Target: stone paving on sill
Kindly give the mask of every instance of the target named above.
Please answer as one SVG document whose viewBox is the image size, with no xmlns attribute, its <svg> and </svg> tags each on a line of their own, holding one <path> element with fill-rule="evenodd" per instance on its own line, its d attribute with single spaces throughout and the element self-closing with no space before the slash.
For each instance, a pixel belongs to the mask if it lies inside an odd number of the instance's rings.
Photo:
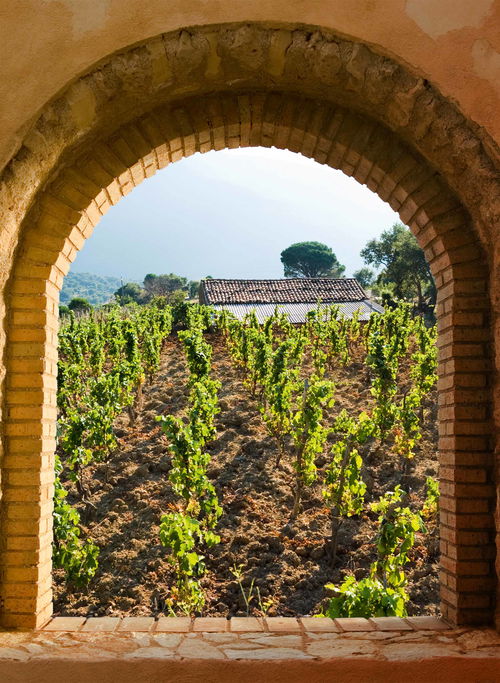
<svg viewBox="0 0 500 683">
<path fill-rule="evenodd" d="M 59 658 L 134 659 L 275 660 L 315 660 L 347 658 L 367 658 L 390 661 L 445 657 L 500 658 L 500 634 L 490 629 L 451 628 L 442 621 L 432 617 L 410 617 L 403 619 L 393 617 L 369 619 L 285 618 L 277 617 L 261 619 L 255 617 L 226 619 L 222 618 L 191 618 L 107 617 L 94 618 L 74 617 L 55 617 L 42 630 L 34 632 L 0 632 L 0 660 L 28 661 Z"/>
</svg>

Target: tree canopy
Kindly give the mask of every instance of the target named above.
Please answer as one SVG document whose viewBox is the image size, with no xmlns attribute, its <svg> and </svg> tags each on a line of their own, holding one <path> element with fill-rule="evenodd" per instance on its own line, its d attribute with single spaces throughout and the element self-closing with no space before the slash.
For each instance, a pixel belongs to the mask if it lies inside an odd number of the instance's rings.
<svg viewBox="0 0 500 683">
<path fill-rule="evenodd" d="M 285 277 L 331 277 L 338 278 L 343 277 L 345 270 L 345 266 L 340 263 L 331 248 L 322 243 L 311 241 L 313 242 L 302 242 L 293 244 L 281 252 L 281 261 L 284 266 L 284 273 Z"/>
<path fill-rule="evenodd" d="M 172 273 L 168 274 L 155 275 L 151 273 L 145 276 L 143 286 L 147 293 L 152 296 L 165 296 L 175 291 L 187 289 L 188 283 L 187 278 Z"/>
<path fill-rule="evenodd" d="M 144 304 L 150 302 L 155 299 L 164 299 L 166 303 L 175 304 L 186 299 L 187 295 L 195 296 L 198 290 L 199 282 L 195 281 L 190 281 L 186 278 L 173 273 L 156 275 L 157 274 L 150 273 L 145 276 L 142 286 L 134 282 L 130 282 L 126 283 L 116 290 L 114 294 L 116 301 L 122 305 L 133 302 Z"/>
<path fill-rule="evenodd" d="M 114 295 L 119 304 L 124 305 L 131 302 L 142 303 L 145 298 L 145 292 L 138 283 L 132 282 L 128 282 L 123 285 L 117 290 L 115 291 Z"/>
<path fill-rule="evenodd" d="M 422 311 L 426 304 L 433 306 L 436 300 L 436 290 L 429 266 L 421 249 L 412 233 L 403 224 L 397 223 L 381 234 L 380 238 L 371 240 L 360 253 L 366 264 L 383 268 L 377 279 L 377 284 L 381 286 L 388 285 L 393 291 L 395 296 L 402 299 L 415 300 Z"/>
<path fill-rule="evenodd" d="M 189 295 L 190 298 L 194 298 L 198 297 L 200 282 L 198 281 L 190 281 L 188 285 L 188 289 Z"/>
<path fill-rule="evenodd" d="M 367 267 L 364 267 L 353 273 L 353 277 L 357 280 L 362 287 L 367 288 L 371 287 L 374 283 L 376 278 L 375 279 L 375 274 L 373 270 Z"/>
<path fill-rule="evenodd" d="M 75 297 L 68 303 L 68 309 L 74 312 L 83 313 L 92 310 L 92 306 L 85 298 L 79 297 Z"/>
</svg>

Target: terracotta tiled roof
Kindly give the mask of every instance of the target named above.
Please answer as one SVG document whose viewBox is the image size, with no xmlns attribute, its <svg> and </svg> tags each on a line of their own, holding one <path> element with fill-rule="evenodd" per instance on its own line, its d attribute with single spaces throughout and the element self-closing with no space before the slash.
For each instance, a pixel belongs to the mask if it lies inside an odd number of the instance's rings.
<svg viewBox="0 0 500 683">
<path fill-rule="evenodd" d="M 335 279 L 331 278 L 286 278 L 277 280 L 244 280 L 222 279 L 209 279 L 201 281 L 200 300 L 204 303 L 211 304 L 292 303 L 315 303 L 319 300 L 323 303 L 336 303 L 362 301 L 368 297 L 358 282 L 352 278 Z"/>
</svg>

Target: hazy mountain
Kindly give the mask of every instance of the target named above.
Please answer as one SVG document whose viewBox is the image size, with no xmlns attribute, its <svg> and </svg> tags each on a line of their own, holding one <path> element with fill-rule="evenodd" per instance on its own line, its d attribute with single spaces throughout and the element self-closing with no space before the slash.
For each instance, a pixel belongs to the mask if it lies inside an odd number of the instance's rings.
<svg viewBox="0 0 500 683">
<path fill-rule="evenodd" d="M 72 270 L 110 275 L 140 282 L 146 273 L 178 273 L 192 280 L 198 280 L 207 275 L 230 278 L 283 278 L 283 267 L 280 260 L 281 251 L 295 242 L 318 241 L 330 246 L 349 274 L 364 265 L 359 253 L 369 240 L 374 238 L 400 219 L 389 206 L 352 178 L 296 154 L 275 150 L 247 150 L 241 149 L 194 155 L 168 166 L 144 182 L 115 206 L 103 217 L 77 257 Z"/>
<path fill-rule="evenodd" d="M 60 303 L 66 305 L 73 297 L 82 297 L 88 300 L 92 305 L 96 305 L 105 303 L 111 299 L 114 293 L 122 284 L 120 278 L 109 276 L 97 275 L 89 273 L 69 272 L 64 281 L 60 297 Z"/>
</svg>

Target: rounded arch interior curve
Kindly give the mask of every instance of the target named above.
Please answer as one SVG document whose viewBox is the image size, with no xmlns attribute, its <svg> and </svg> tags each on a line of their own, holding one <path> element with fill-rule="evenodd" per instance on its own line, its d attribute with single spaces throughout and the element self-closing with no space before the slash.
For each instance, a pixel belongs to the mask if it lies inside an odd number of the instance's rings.
<svg viewBox="0 0 500 683">
<path fill-rule="evenodd" d="M 481 200 L 494 185 L 494 165 L 469 124 L 427 84 L 364 46 L 303 29 L 295 31 L 244 26 L 185 31 L 173 36 L 163 36 L 115 57 L 73 85 L 41 116 L 9 170 L 2 199 L 11 198 L 8 214 L 12 231 L 6 304 L 7 322 L 3 480 L 3 595 L 6 602 L 4 625 L 36 625 L 50 613 L 50 521 L 55 421 L 58 291 L 74 257 L 108 208 L 157 170 L 191 153 L 243 146 L 272 146 L 297 152 L 351 175 L 390 204 L 412 229 L 428 259 L 438 290 L 440 377 L 440 450 L 442 483 L 442 604 L 445 617 L 457 623 L 481 622 L 493 611 L 494 553 L 491 524 L 484 530 L 486 518 L 493 520 L 492 457 L 488 433 L 491 408 L 488 228 L 496 206 Z M 27 559 L 8 547 L 20 535 L 16 513 L 29 501 L 24 536 L 35 539 L 29 579 L 21 580 Z M 473 142 L 473 152 L 455 141 L 465 137 Z M 483 553 L 472 556 L 480 533 Z M 473 478 L 480 476 L 483 489 Z"/>
</svg>

